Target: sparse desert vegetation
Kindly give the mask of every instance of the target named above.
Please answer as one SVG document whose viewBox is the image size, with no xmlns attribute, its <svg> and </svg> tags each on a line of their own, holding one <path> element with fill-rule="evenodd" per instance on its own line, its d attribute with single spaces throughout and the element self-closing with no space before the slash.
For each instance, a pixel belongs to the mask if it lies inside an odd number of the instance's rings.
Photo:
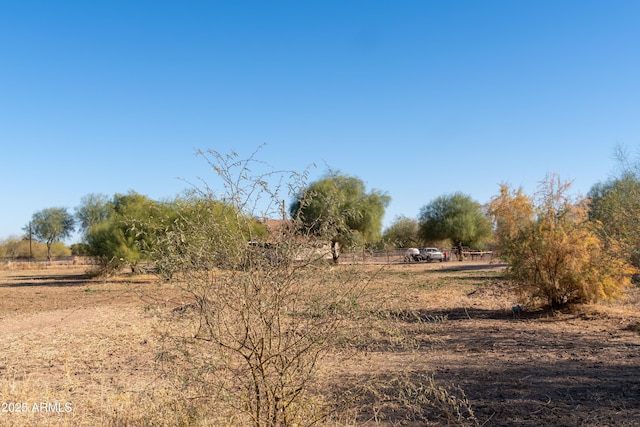
<svg viewBox="0 0 640 427">
<path fill-rule="evenodd" d="M 464 262 L 355 267 L 369 279 L 366 288 L 340 324 L 318 364 L 299 412 L 316 416 L 300 424 L 331 425 L 640 425 L 640 365 L 640 322 L 638 288 L 629 288 L 624 299 L 615 302 L 576 306 L 559 311 L 542 310 L 518 297 L 504 278 L 502 265 Z M 210 390 L 204 395 L 184 359 L 176 357 L 175 337 L 189 337 L 194 313 L 187 294 L 158 276 L 123 273 L 106 278 L 88 276 L 83 268 L 72 266 L 32 270 L 10 269 L 0 270 L 0 388 L 2 407 L 0 424 L 9 426 L 148 425 L 236 425 L 246 423 L 243 413 Z M 512 313 L 511 306 L 521 304 L 523 313 Z"/>
<path fill-rule="evenodd" d="M 586 201 L 567 196 L 568 185 L 551 176 L 533 199 L 505 187 L 484 214 L 480 205 L 461 194 L 437 199 L 421 223 L 422 239 L 448 241 L 457 248 L 458 262 L 366 264 L 365 260 L 378 239 L 386 198 L 378 192 L 367 193 L 361 180 L 336 174 L 308 187 L 304 175 L 291 174 L 292 184 L 267 185 L 275 172 L 253 175 L 257 161 L 209 151 L 201 154 L 223 183 L 223 194 L 205 184 L 173 202 L 158 204 L 138 194 L 119 195 L 99 208 L 98 222 L 84 226 L 87 253 L 96 264 L 89 267 L 9 263 L 0 275 L 1 425 L 223 426 L 336 426 L 457 425 L 461 426 L 562 425 L 640 425 L 638 349 L 640 345 L 639 289 L 633 282 L 633 242 L 626 233 L 612 236 L 602 221 L 590 221 Z M 499 258 L 464 260 L 463 243 L 487 240 L 492 218 Z M 288 191 L 297 195 L 287 218 L 281 195 Z M 268 212 L 256 213 L 257 202 L 267 200 Z M 361 251 L 361 263 L 340 255 Z M 268 221 L 279 213 L 283 220 Z"/>
</svg>

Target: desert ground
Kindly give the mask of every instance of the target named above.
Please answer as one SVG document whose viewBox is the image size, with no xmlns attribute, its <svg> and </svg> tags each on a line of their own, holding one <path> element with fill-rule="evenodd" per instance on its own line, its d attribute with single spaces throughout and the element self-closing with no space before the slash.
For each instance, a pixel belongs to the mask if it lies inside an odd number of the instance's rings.
<svg viewBox="0 0 640 427">
<path fill-rule="evenodd" d="M 351 343 L 349 352 L 337 347 L 321 364 L 315 391 L 335 404 L 335 411 L 322 422 L 328 425 L 355 425 L 618 426 L 640 426 L 640 289 L 630 289 L 621 300 L 551 312 L 519 298 L 505 278 L 503 264 L 467 261 L 463 262 L 401 264 L 385 266 L 361 266 L 376 271 L 371 292 L 384 296 L 383 315 L 362 318 L 343 331 Z M 121 274 L 107 278 L 88 275 L 85 267 L 43 267 L 37 268 L 7 268 L 0 270 L 0 426 L 165 425 L 220 425 L 225 418 L 205 416 L 185 407 L 164 368 L 162 335 L 168 317 L 184 304 L 182 294 L 153 275 Z M 520 303 L 524 311 L 515 315 L 510 308 Z"/>
</svg>

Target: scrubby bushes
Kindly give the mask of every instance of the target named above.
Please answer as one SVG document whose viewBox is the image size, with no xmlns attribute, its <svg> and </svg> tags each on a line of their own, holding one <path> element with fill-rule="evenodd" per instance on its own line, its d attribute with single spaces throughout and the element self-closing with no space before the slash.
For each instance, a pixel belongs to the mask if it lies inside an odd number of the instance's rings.
<svg viewBox="0 0 640 427">
<path fill-rule="evenodd" d="M 30 258 L 35 261 L 42 261 L 47 259 L 47 248 L 46 244 L 34 240 L 30 243 L 28 239 L 12 238 L 8 238 L 0 242 L 0 259 L 24 259 L 26 260 Z M 66 257 L 71 255 L 71 250 L 61 242 L 56 242 L 52 244 L 50 253 L 53 258 Z"/>
<path fill-rule="evenodd" d="M 511 275 L 531 297 L 540 297 L 553 307 L 560 307 L 572 303 L 592 302 L 613 297 L 624 287 L 630 283 L 630 276 L 633 270 L 625 257 L 620 257 L 611 242 L 605 242 L 599 236 L 597 223 L 588 220 L 586 200 L 580 197 L 571 197 L 568 192 L 571 184 L 563 182 L 555 175 L 550 175 L 541 184 L 537 193 L 532 198 L 523 194 L 522 189 L 514 190 L 502 184 L 500 194 L 491 200 L 489 211 L 495 222 L 497 247 L 501 256 L 509 265 Z"/>
</svg>

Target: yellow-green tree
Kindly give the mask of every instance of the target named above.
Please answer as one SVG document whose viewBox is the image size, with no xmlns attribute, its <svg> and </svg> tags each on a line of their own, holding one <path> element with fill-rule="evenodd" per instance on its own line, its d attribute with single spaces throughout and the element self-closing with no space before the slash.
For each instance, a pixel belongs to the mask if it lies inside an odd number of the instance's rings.
<svg viewBox="0 0 640 427">
<path fill-rule="evenodd" d="M 532 198 L 522 193 L 522 189 L 513 190 L 505 184 L 501 184 L 500 193 L 490 201 L 489 212 L 494 222 L 497 248 L 502 258 L 509 264 L 510 274 L 531 296 L 545 299 L 548 304 L 555 308 L 572 303 L 585 303 L 614 297 L 620 289 L 630 283 L 631 266 L 622 258 L 614 256 L 599 237 L 593 222 L 588 221 L 586 199 L 569 195 L 570 183 L 561 181 L 557 175 L 551 174 L 540 184 L 538 192 Z"/>
<path fill-rule="evenodd" d="M 470 196 L 458 192 L 453 194 L 440 196 L 427 205 L 423 206 L 419 215 L 419 233 L 424 241 L 440 241 L 448 239 L 456 246 L 459 259 L 462 260 L 462 245 L 467 245 L 481 247 L 492 235 L 490 220 L 483 211 L 479 203 L 475 202 Z"/>
<path fill-rule="evenodd" d="M 136 267 L 140 262 L 149 259 L 150 231 L 150 224 L 158 221 L 168 215 L 168 204 L 154 201 L 143 195 L 133 192 L 126 194 L 116 194 L 111 201 L 105 203 L 107 215 L 88 228 L 85 235 L 90 255 L 98 257 L 103 267 L 118 268 L 123 265 L 128 264 L 132 272 L 136 272 Z"/>
<path fill-rule="evenodd" d="M 300 224 L 304 233 L 316 236 L 321 236 L 330 242 L 333 261 L 337 263 L 342 249 L 351 246 L 376 242 L 380 238 L 384 213 L 391 199 L 387 194 L 376 190 L 367 192 L 363 181 L 358 178 L 337 173 L 331 173 L 324 178 L 311 184 L 297 195 L 290 207 L 291 217 Z"/>
</svg>

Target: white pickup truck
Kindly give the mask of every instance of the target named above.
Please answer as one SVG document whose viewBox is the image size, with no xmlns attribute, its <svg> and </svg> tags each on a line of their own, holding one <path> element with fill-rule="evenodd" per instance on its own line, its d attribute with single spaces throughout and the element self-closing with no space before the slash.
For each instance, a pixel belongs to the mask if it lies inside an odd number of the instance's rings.
<svg viewBox="0 0 640 427">
<path fill-rule="evenodd" d="M 436 248 L 422 248 L 420 252 L 420 255 L 421 259 L 428 261 L 426 262 L 431 262 L 435 260 L 439 260 L 440 262 L 444 261 L 445 257 L 443 253 Z"/>
</svg>

